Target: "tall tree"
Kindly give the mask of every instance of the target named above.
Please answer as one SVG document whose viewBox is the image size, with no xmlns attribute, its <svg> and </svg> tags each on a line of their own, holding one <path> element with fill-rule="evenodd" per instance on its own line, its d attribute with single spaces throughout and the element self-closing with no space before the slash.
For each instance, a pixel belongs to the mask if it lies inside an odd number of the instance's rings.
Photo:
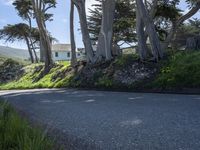
<svg viewBox="0 0 200 150">
<path fill-rule="evenodd" d="M 24 20 L 28 22 L 29 26 L 29 37 L 33 36 L 31 34 L 32 24 L 33 12 L 31 2 L 30 0 L 16 0 L 12 2 L 14 3 L 13 4 L 18 13 L 19 16 Z M 30 47 L 34 53 L 35 57 L 35 61 L 38 62 L 38 58 L 36 54 L 36 52 L 34 44 L 31 38 L 30 39 Z"/>
<path fill-rule="evenodd" d="M 33 8 L 34 16 L 36 20 L 37 25 L 40 32 L 40 37 L 41 45 L 44 49 L 45 61 L 45 70 L 46 74 L 51 68 L 53 64 L 51 48 L 51 43 L 45 23 L 46 18 L 50 18 L 51 15 L 49 15 L 47 16 L 46 12 L 51 8 L 56 7 L 56 1 L 54 0 L 50 0 L 46 1 L 42 0 L 31 0 L 32 4 L 31 2 Z"/>
<path fill-rule="evenodd" d="M 130 44 L 136 41 L 136 35 L 134 31 L 135 29 L 135 12 L 134 7 L 135 9 L 135 3 L 134 5 L 133 0 L 116 0 L 115 12 L 114 16 L 113 33 L 113 40 L 114 44 L 122 45 L 125 44 Z M 91 6 L 94 8 L 90 9 L 89 10 L 88 23 L 89 31 L 91 36 L 91 40 L 97 42 L 101 28 L 102 18 L 102 0 L 94 0 L 98 3 Z"/>
<path fill-rule="evenodd" d="M 101 28 L 98 40 L 97 52 L 96 54 L 98 59 L 101 60 L 102 60 L 103 57 L 106 60 L 111 60 L 112 58 L 112 54 L 111 49 L 112 51 L 113 35 L 113 23 L 114 19 L 115 5 L 115 0 L 103 0 L 102 3 L 102 8 L 103 12 L 102 19 Z"/>
<path fill-rule="evenodd" d="M 159 56 L 161 59 L 163 55 L 161 50 L 166 50 L 174 38 L 175 35 L 177 30 L 181 25 L 184 21 L 188 19 L 198 12 L 200 8 L 200 1 L 190 0 L 186 0 L 190 6 L 191 9 L 185 15 L 179 13 L 181 12 L 177 9 L 179 2 L 180 4 L 180 0 L 176 0 L 164 1 L 158 0 L 142 1 L 136 0 L 137 4 L 137 7 L 140 17 L 136 17 L 139 18 L 143 20 L 144 26 L 145 29 L 142 28 L 143 31 L 145 31 L 144 34 L 145 39 L 142 41 L 141 38 L 138 42 L 140 52 L 145 50 L 141 48 L 142 45 L 141 41 L 146 43 L 148 36 L 152 50 L 152 53 L 154 57 L 154 59 L 158 60 Z M 169 17 L 171 22 L 164 31 L 165 33 L 165 37 L 158 41 L 157 34 L 161 32 L 157 29 L 157 23 L 162 26 L 159 27 L 165 27 L 162 23 L 166 21 Z M 138 35 L 137 33 L 139 39 L 141 35 L 139 32 Z M 167 7 L 168 11 L 165 11 Z M 160 21 L 162 22 L 157 22 Z M 145 58 L 140 58 L 143 59 Z"/>
<path fill-rule="evenodd" d="M 76 53 L 76 47 L 74 35 L 74 2 L 71 0 L 70 16 L 70 33 L 71 47 L 71 51 L 72 55 L 71 60 L 71 64 L 72 66 L 76 66 L 77 62 Z"/>
<path fill-rule="evenodd" d="M 77 8 L 79 16 L 81 28 L 83 43 L 85 48 L 87 60 L 90 63 L 94 63 L 94 54 L 91 41 L 90 38 L 88 27 L 86 15 L 85 0 L 72 0 Z"/>
<path fill-rule="evenodd" d="M 160 43 L 157 33 L 155 29 L 154 23 L 152 18 L 148 12 L 147 7 L 148 6 L 145 6 L 144 2 L 140 0 L 136 0 L 137 10 L 137 18 L 136 23 L 139 19 L 140 20 L 143 22 L 145 28 L 141 29 L 144 30 L 146 30 L 146 34 L 148 35 L 151 47 L 153 58 L 154 60 L 158 61 L 158 59 L 163 57 L 163 54 Z M 145 59 L 147 58 L 143 58 L 144 56 L 146 57 L 146 55 L 139 55 L 142 56 L 141 59 Z M 139 35 L 141 33 L 137 33 L 138 37 L 138 39 L 141 38 Z M 137 45 L 145 44 L 146 42 L 145 40 L 145 43 L 140 43 Z M 142 49 L 137 49 L 140 51 L 145 51 Z M 137 41 L 140 42 L 142 41 Z M 139 25 L 138 23 L 137 25 Z M 138 26 L 137 28 L 139 28 Z M 139 48 L 141 48 L 140 46 Z M 144 52 L 142 53 L 144 54 Z"/>
<path fill-rule="evenodd" d="M 30 37 L 29 31 L 30 29 L 28 25 L 23 23 L 19 23 L 19 24 L 12 25 L 8 25 L 4 27 L 4 28 L 0 30 L 0 39 L 5 39 L 6 42 L 13 42 L 17 40 L 20 41 L 25 41 L 27 46 L 30 57 L 32 63 L 34 63 L 34 59 L 31 47 L 30 39 L 34 39 L 34 37 Z M 38 30 L 34 28 L 30 31 L 32 31 L 36 30 Z"/>
<path fill-rule="evenodd" d="M 162 42 L 162 45 L 163 49 L 167 49 L 168 46 L 174 38 L 175 35 L 177 30 L 181 25 L 183 22 L 189 19 L 194 15 L 200 10 L 200 1 L 198 0 L 186 0 L 186 2 L 188 2 L 190 9 L 186 14 L 182 15 L 175 20 L 174 21 L 172 24 L 172 26 L 169 32 L 167 37 L 166 38 L 164 42 Z"/>
</svg>

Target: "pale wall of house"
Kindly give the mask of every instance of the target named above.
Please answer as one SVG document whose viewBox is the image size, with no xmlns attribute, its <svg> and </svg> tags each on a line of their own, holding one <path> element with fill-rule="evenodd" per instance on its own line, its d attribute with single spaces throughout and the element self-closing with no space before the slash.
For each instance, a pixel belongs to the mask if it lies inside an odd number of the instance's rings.
<svg viewBox="0 0 200 150">
<path fill-rule="evenodd" d="M 56 52 L 53 52 L 53 60 L 56 61 L 62 61 L 67 60 L 67 61 L 71 60 L 71 53 L 69 52 L 57 52 L 58 56 L 57 54 L 57 58 L 56 56 Z M 68 53 L 70 53 L 70 57 L 69 58 Z"/>
<path fill-rule="evenodd" d="M 57 52 L 58 56 L 57 54 L 57 58 L 56 56 L 56 52 L 52 52 L 53 57 L 52 55 L 52 57 L 54 61 L 70 61 L 71 60 L 71 56 L 72 56 L 71 52 Z M 79 53 L 76 53 L 77 58 L 79 59 L 83 57 L 83 54 Z"/>
</svg>

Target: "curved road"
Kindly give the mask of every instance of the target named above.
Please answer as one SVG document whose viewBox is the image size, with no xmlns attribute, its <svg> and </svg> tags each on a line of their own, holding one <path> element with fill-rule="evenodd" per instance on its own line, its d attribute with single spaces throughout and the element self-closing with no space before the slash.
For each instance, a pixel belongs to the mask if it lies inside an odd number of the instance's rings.
<svg viewBox="0 0 200 150">
<path fill-rule="evenodd" d="M 27 114 L 29 118 L 40 122 L 56 129 L 67 137 L 73 139 L 69 149 L 82 149 L 125 150 L 198 150 L 200 147 L 200 95 L 181 95 L 159 94 L 129 93 L 112 92 L 90 91 L 85 91 L 70 89 L 45 89 L 39 90 L 11 91 L 0 91 L 0 95 L 9 101 L 18 109 Z M 84 144 L 88 146 L 83 147 Z"/>
</svg>

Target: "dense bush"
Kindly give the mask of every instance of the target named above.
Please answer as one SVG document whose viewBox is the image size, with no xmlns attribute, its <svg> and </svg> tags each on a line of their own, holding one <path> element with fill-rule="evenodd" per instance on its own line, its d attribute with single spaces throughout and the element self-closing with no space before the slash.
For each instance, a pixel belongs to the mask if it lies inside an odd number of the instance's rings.
<svg viewBox="0 0 200 150">
<path fill-rule="evenodd" d="M 198 51 L 190 51 L 188 52 L 179 52 L 172 56 L 171 57 L 168 63 L 161 69 L 161 73 L 159 74 L 157 79 L 153 82 L 153 86 L 161 88 L 200 88 L 200 52 Z"/>
</svg>

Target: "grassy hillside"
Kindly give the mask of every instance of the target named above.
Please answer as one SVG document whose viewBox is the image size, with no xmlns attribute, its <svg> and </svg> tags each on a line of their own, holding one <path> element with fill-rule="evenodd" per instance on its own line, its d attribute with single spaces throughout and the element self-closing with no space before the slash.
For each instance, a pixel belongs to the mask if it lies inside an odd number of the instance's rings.
<svg viewBox="0 0 200 150">
<path fill-rule="evenodd" d="M 20 59 L 21 60 L 28 60 L 29 58 L 29 54 L 27 50 L 21 49 L 12 48 L 10 47 L 0 46 L 0 56 L 2 57 L 11 58 L 16 60 Z"/>
<path fill-rule="evenodd" d="M 145 90 L 156 89 L 160 90 L 171 89 L 194 88 L 200 88 L 200 51 L 191 51 L 189 52 L 178 52 L 159 63 L 147 62 L 143 62 L 138 61 L 138 57 L 135 55 L 125 55 L 116 59 L 115 61 L 109 62 L 102 64 L 84 66 L 84 64 L 80 64 L 76 69 L 71 68 L 68 64 L 64 63 L 55 65 L 47 75 L 41 77 L 41 73 L 43 69 L 43 64 L 35 65 L 30 65 L 24 68 L 25 72 L 24 75 L 17 80 L 7 83 L 0 83 L 0 89 L 11 89 L 46 88 L 75 87 L 76 88 L 90 88 L 107 89 L 140 90 Z"/>
</svg>

